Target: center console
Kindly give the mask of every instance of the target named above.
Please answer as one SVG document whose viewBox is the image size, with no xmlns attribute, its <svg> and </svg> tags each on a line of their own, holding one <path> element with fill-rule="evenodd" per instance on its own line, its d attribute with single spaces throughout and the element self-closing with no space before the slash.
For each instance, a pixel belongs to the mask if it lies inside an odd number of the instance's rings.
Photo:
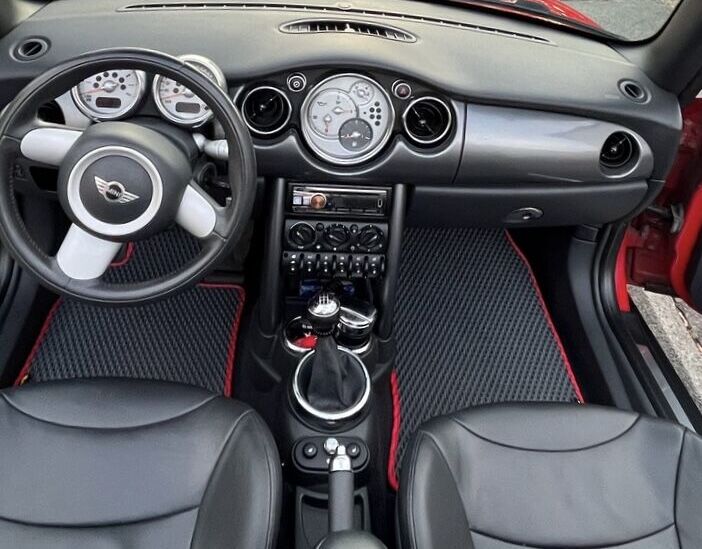
<svg viewBox="0 0 702 549">
<path fill-rule="evenodd" d="M 343 498 L 344 515 L 345 537 L 355 530 L 360 539 L 367 539 L 370 530 L 389 540 L 391 527 L 385 519 L 393 504 L 388 495 L 387 462 L 390 444 L 393 409 L 388 385 L 395 351 L 392 339 L 392 314 L 407 190 L 403 185 L 355 187 L 278 179 L 271 195 L 260 295 L 253 325 L 256 333 L 246 341 L 250 348 L 246 359 L 256 362 L 252 368 L 243 367 L 236 385 L 249 402 L 269 402 L 259 410 L 274 428 L 290 496 L 285 503 L 295 523 L 288 526 L 288 539 L 295 539 L 295 549 L 314 549 L 329 534 L 335 498 L 331 487 L 329 466 L 341 446 L 351 474 L 351 484 Z M 334 535 L 326 542 L 333 548 Z"/>
<path fill-rule="evenodd" d="M 284 227 L 283 269 L 289 278 L 316 278 L 323 280 L 379 279 L 384 275 L 386 260 L 385 252 L 388 238 L 388 227 L 387 220 L 393 192 L 388 188 L 360 189 L 324 187 L 311 185 L 294 184 L 289 187 L 289 208 Z"/>
</svg>

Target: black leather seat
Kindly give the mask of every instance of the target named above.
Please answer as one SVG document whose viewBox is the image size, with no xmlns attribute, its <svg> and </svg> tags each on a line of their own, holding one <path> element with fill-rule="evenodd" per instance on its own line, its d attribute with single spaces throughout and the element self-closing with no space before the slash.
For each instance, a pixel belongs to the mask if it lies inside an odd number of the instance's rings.
<svg viewBox="0 0 702 549">
<path fill-rule="evenodd" d="M 523 404 L 475 408 L 428 422 L 418 431 L 403 463 L 398 512 L 402 549 L 510 549 L 520 547 L 540 548 L 699 549 L 702 545 L 702 439 L 676 424 L 615 410 L 591 406 Z"/>
<path fill-rule="evenodd" d="M 280 463 L 272 436 L 259 416 L 246 405 L 188 386 L 153 382 L 118 380 L 84 380 L 38 384 L 0 392 L 0 548 L 170 548 L 269 548 L 275 544 L 280 511 L 281 483 Z"/>
</svg>

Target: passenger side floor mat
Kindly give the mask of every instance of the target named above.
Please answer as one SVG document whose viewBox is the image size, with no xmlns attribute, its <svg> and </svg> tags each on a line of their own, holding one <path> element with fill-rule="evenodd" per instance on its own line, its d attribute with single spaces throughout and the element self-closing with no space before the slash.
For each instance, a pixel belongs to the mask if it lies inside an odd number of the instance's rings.
<svg viewBox="0 0 702 549">
<path fill-rule="evenodd" d="M 551 321 L 530 267 L 507 232 L 495 229 L 445 229 L 411 228 L 404 232 L 395 317 L 395 334 L 397 346 L 395 369 L 391 378 L 394 407 L 393 441 L 388 472 L 390 484 L 397 489 L 399 468 L 412 433 L 428 419 L 475 405 L 509 401 L 579 401 L 582 397 L 560 341 Z"/>
<path fill-rule="evenodd" d="M 243 288 L 232 284 L 202 284 L 169 298 L 144 305 L 116 307 L 95 306 L 72 300 L 61 298 L 54 304 L 18 379 L 18 383 L 80 378 L 121 377 L 179 382 L 202 387 L 218 394 L 231 395 L 238 326 L 244 300 Z M 174 229 L 137 244 L 127 246 L 125 256 L 105 273 L 105 280 L 111 283 L 138 282 L 166 274 L 192 259 L 200 251 L 198 242 L 182 230 Z"/>
</svg>

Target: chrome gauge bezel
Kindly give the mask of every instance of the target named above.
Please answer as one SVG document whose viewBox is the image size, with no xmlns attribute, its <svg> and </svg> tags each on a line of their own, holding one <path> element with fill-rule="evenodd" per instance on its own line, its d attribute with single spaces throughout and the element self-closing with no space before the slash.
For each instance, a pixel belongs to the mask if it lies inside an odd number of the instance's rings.
<svg viewBox="0 0 702 549">
<path fill-rule="evenodd" d="M 409 103 L 403 112 L 402 117 L 402 125 L 405 135 L 409 140 L 417 145 L 426 146 L 437 144 L 445 138 L 453 128 L 454 120 L 454 115 L 453 110 L 450 104 L 442 99 L 432 95 L 417 97 Z M 440 105 L 445 108 L 448 114 L 448 124 L 442 133 L 437 137 L 425 140 L 414 136 L 409 130 L 407 126 L 407 114 L 414 105 L 423 101 L 431 101 Z"/>
<path fill-rule="evenodd" d="M 396 117 L 394 106 L 390 95 L 378 81 L 366 75 L 352 72 L 331 75 L 315 85 L 307 94 L 300 109 L 300 123 L 304 140 L 316 156 L 332 164 L 342 166 L 351 166 L 363 163 L 377 156 L 389 141 L 393 133 Z M 310 105 L 314 97 L 331 81 L 343 77 L 349 77 L 370 82 L 382 93 L 389 109 L 389 117 L 380 140 L 370 150 L 366 151 L 363 155 L 351 158 L 340 158 L 326 152 L 316 144 L 316 134 L 309 121 L 308 114 Z"/>
<path fill-rule="evenodd" d="M 84 115 L 93 121 L 98 122 L 122 119 L 132 113 L 139 107 L 147 89 L 146 82 L 146 72 L 139 70 L 133 70 L 138 85 L 134 100 L 131 104 L 112 113 L 97 113 L 80 98 L 79 85 L 75 85 L 70 92 L 73 102 L 78 110 Z"/>
<path fill-rule="evenodd" d="M 289 123 L 291 119 L 293 110 L 290 99 L 284 91 L 276 87 L 269 85 L 260 85 L 251 89 L 245 94 L 241 104 L 240 110 L 245 123 L 251 132 L 256 135 L 266 137 L 274 135 L 282 131 Z M 262 131 L 252 126 L 249 121 L 245 113 L 245 105 L 247 101 L 253 93 L 260 90 L 271 90 L 278 93 L 284 100 L 287 106 L 287 115 L 285 118 L 274 130 Z"/>
<path fill-rule="evenodd" d="M 163 79 L 163 75 L 156 75 L 153 80 L 151 88 L 152 97 L 159 112 L 164 118 L 173 123 L 180 126 L 194 128 L 202 125 L 211 119 L 213 115 L 210 110 L 195 119 L 185 120 L 171 113 L 165 106 L 161 100 L 159 90 L 160 84 Z M 215 62 L 208 58 L 203 56 L 192 54 L 187 54 L 177 57 L 179 59 L 197 70 L 197 64 L 201 65 L 207 68 L 215 78 L 215 82 L 221 89 L 226 91 L 227 84 L 225 75 L 221 69 Z"/>
</svg>

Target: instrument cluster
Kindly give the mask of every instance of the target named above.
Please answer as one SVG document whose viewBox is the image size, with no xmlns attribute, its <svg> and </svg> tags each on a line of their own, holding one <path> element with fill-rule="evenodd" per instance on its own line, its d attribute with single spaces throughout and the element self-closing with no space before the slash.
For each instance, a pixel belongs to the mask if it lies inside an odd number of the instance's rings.
<svg viewBox="0 0 702 549">
<path fill-rule="evenodd" d="M 134 113 L 141 104 L 148 87 L 146 73 L 136 70 L 123 69 L 101 72 L 82 81 L 71 90 L 71 96 L 77 108 L 86 116 L 94 121 L 101 121 L 122 119 Z M 151 96 L 156 108 L 163 117 L 173 123 L 184 127 L 195 128 L 212 119 L 212 114 L 208 106 L 190 90 L 176 81 L 159 75 L 154 75 L 151 87 Z M 202 73 L 226 91 L 226 79 L 220 68 L 208 58 L 197 55 L 184 55 L 179 58 Z"/>
<path fill-rule="evenodd" d="M 310 153 L 327 163 L 339 166 L 359 165 L 381 154 L 394 136 L 399 136 L 416 149 L 435 149 L 444 145 L 454 126 L 454 109 L 451 102 L 424 86 L 387 75 L 374 76 L 353 72 L 330 74 L 319 69 L 275 75 L 263 82 L 242 85 L 230 92 L 251 133 L 261 147 L 272 145 L 291 131 L 296 132 Z M 121 69 L 105 71 L 85 79 L 72 89 L 70 95 L 78 110 L 93 121 L 119 120 L 137 112 L 149 94 L 151 111 L 172 123 L 186 128 L 197 129 L 213 118 L 209 107 L 195 94 L 176 80 L 155 74 L 150 83 L 144 71 Z M 180 59 L 201 72 L 227 92 L 227 80 L 221 69 L 210 59 L 197 55 L 183 55 Z"/>
<path fill-rule="evenodd" d="M 336 166 L 352 166 L 364 163 L 380 155 L 388 147 L 393 136 L 400 136 L 415 149 L 430 153 L 444 145 L 455 127 L 454 110 L 451 102 L 425 86 L 382 74 L 372 76 L 354 72 L 332 74 L 319 70 L 274 75 L 264 82 L 243 86 L 235 93 L 235 103 L 240 107 L 245 121 L 260 147 L 272 146 L 291 131 L 297 132 L 308 150 L 319 159 Z"/>
<path fill-rule="evenodd" d="M 331 162 L 339 164 L 356 164 L 364 161 L 372 156 L 385 145 L 390 137 L 394 123 L 395 115 L 393 106 L 389 96 L 374 80 L 358 74 L 345 74 L 328 77 L 318 84 L 309 92 L 302 106 L 301 115 L 301 123 L 302 131 L 308 145 L 319 156 Z"/>
</svg>

